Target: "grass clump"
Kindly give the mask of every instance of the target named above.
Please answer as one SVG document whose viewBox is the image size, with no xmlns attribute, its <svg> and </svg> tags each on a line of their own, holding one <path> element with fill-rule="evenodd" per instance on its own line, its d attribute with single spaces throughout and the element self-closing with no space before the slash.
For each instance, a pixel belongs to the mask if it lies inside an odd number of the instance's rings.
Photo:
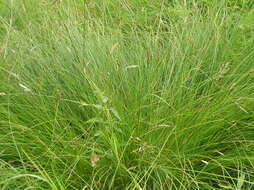
<svg viewBox="0 0 254 190">
<path fill-rule="evenodd" d="M 253 189 L 254 133 L 254 86 L 253 11 L 247 1 L 239 6 L 235 6 L 234 2 L 216 1 L 146 1 L 143 5 L 134 0 L 129 2 L 121 1 L 86 2 L 76 1 L 31 1 L 11 1 L 0 4 L 1 11 L 0 84 L 0 183 L 1 189 L 120 189 L 148 189 Z"/>
</svg>

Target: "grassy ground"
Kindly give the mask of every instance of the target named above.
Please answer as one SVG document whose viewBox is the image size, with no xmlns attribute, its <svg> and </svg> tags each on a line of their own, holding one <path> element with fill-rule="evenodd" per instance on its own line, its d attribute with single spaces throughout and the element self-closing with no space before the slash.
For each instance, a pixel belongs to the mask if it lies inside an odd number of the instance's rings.
<svg viewBox="0 0 254 190">
<path fill-rule="evenodd" d="M 42 0 L 9 0 L 0 2 L 0 186 L 0 190 L 26 189 L 79 190 L 124 189 L 151 190 L 228 189 L 241 190 L 254 189 L 254 24 L 253 0 L 226 1 L 148 0 L 141 1 L 133 0 L 126 1 L 112 0 L 99 1 L 63 0 L 50 1 Z"/>
</svg>

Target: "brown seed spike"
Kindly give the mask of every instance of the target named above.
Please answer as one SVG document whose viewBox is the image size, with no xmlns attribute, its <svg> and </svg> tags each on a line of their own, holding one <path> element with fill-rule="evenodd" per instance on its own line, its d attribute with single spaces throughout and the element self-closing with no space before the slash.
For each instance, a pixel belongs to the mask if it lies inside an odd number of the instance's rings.
<svg viewBox="0 0 254 190">
<path fill-rule="evenodd" d="M 96 154 L 92 154 L 90 157 L 90 159 L 92 167 L 94 167 L 95 168 L 97 163 L 100 159 L 98 155 Z"/>
</svg>

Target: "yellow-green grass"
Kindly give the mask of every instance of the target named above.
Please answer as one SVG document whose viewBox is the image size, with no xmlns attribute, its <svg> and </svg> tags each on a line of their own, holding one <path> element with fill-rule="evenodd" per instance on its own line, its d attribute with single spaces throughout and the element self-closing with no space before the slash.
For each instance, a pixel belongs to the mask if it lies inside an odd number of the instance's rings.
<svg viewBox="0 0 254 190">
<path fill-rule="evenodd" d="M 10 0 L 0 3 L 0 175 L 0 189 L 51 189 L 55 190 L 84 189 L 133 189 L 144 190 L 235 189 L 239 190 L 254 189 L 254 48 L 253 44 L 254 18 L 251 1 L 142 1 L 79 1 Z"/>
</svg>

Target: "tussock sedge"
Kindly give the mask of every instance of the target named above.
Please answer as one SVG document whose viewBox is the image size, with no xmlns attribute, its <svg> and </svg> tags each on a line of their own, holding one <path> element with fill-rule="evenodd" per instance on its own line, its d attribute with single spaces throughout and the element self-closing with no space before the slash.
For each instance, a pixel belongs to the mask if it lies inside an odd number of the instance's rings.
<svg viewBox="0 0 254 190">
<path fill-rule="evenodd" d="M 112 0 L 90 0 L 86 1 L 76 0 L 7 0 L 0 3 L 0 189 L 6 190 L 21 189 L 84 190 L 135 190 L 221 190 L 225 189 L 240 190 L 254 189 L 254 26 L 253 0 L 167 0 L 122 1 Z"/>
</svg>

